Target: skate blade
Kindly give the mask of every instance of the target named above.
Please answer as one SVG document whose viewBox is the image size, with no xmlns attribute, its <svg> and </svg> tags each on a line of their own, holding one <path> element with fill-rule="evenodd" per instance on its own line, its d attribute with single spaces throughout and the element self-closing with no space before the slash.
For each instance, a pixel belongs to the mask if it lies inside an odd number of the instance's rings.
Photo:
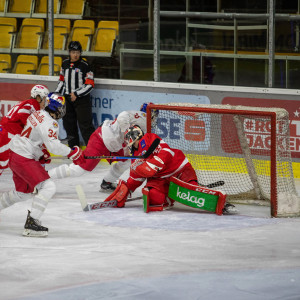
<svg viewBox="0 0 300 300">
<path fill-rule="evenodd" d="M 48 235 L 48 231 L 36 231 L 28 229 L 25 229 L 23 232 L 23 236 L 32 237 L 47 237 Z"/>
<path fill-rule="evenodd" d="M 163 210 L 170 210 L 174 208 L 174 205 L 167 205 L 169 206 L 165 206 L 164 205 Z"/>
<path fill-rule="evenodd" d="M 229 208 L 231 209 L 228 209 L 222 213 L 225 215 L 232 215 L 237 214 L 240 212 L 235 208 Z"/>
</svg>

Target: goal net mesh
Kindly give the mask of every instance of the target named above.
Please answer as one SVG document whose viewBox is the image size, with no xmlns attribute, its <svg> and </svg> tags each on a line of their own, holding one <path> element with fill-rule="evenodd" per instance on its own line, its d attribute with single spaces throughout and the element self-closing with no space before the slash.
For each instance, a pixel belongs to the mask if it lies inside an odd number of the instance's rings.
<svg viewBox="0 0 300 300">
<path fill-rule="evenodd" d="M 269 204 L 272 197 L 274 201 L 272 209 L 274 216 L 298 216 L 300 212 L 300 205 L 295 186 L 293 174 L 291 154 L 289 144 L 289 119 L 288 112 L 283 109 L 222 105 L 208 105 L 185 103 L 168 103 L 153 106 L 160 111 L 156 124 L 152 124 L 151 131 L 158 135 L 173 148 L 181 149 L 186 155 L 196 172 L 199 183 L 205 185 L 219 181 L 225 181 L 224 185 L 216 189 L 224 191 L 231 202 Z M 271 147 L 276 147 L 276 191 L 271 194 L 271 177 L 275 175 L 271 173 Z M 260 115 L 261 112 L 276 112 L 276 128 L 272 129 L 271 115 Z M 271 144 L 271 133 L 273 129 L 276 134 L 276 145 Z"/>
</svg>

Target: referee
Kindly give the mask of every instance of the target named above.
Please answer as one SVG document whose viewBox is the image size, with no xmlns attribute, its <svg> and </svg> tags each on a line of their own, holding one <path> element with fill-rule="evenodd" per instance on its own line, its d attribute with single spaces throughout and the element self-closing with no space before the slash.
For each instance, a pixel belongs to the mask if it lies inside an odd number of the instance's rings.
<svg viewBox="0 0 300 300">
<path fill-rule="evenodd" d="M 81 58 L 82 47 L 79 41 L 71 41 L 68 46 L 69 54 L 69 58 L 63 61 L 60 73 L 58 85 L 55 92 L 57 92 L 65 96 L 66 100 L 66 114 L 63 118 L 63 125 L 66 131 L 69 147 L 80 146 L 79 141 L 79 135 L 77 122 L 86 146 L 91 135 L 95 131 L 92 121 L 92 107 L 90 99 L 90 93 L 94 87 L 94 75 L 88 63 Z"/>
</svg>

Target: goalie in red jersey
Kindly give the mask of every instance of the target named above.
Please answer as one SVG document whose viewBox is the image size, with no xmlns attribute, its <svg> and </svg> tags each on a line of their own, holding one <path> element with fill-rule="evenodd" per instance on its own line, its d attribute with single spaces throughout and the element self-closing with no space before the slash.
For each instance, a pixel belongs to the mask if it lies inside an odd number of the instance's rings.
<svg viewBox="0 0 300 300">
<path fill-rule="evenodd" d="M 233 205 L 226 202 L 226 194 L 199 185 L 197 181 L 197 176 L 195 171 L 183 152 L 181 150 L 172 148 L 157 135 L 153 133 L 146 133 L 145 135 L 139 126 L 133 124 L 125 133 L 125 141 L 129 149 L 134 156 L 142 156 L 155 145 L 156 139 L 160 141 L 158 145 L 150 155 L 145 159 L 137 159 L 132 162 L 130 169 L 130 175 L 127 182 L 120 180 L 117 189 L 104 201 L 117 200 L 117 207 L 124 207 L 127 197 L 147 180 L 145 186 L 142 190 L 143 194 L 145 212 L 156 211 L 161 211 L 174 205 L 174 200 L 188 206 L 212 212 L 221 215 L 225 213 L 236 213 Z"/>
<path fill-rule="evenodd" d="M 118 207 L 123 207 L 129 193 L 134 191 L 147 179 L 146 185 L 143 189 L 143 194 L 147 193 L 147 197 L 149 206 L 155 208 L 154 210 L 162 210 L 173 205 L 174 201 L 167 198 L 168 194 L 171 177 L 175 177 L 187 183 L 198 186 L 197 177 L 195 171 L 182 151 L 178 149 L 172 149 L 157 135 L 153 133 L 148 133 L 144 134 L 140 127 L 136 125 L 132 125 L 125 133 L 125 141 L 132 154 L 136 156 L 143 155 L 150 146 L 151 146 L 155 139 L 159 139 L 160 143 L 150 156 L 146 160 L 139 159 L 132 162 L 130 169 L 130 176 L 127 181 L 120 181 L 117 190 L 106 199 L 106 201 L 114 199 L 118 199 Z"/>
</svg>

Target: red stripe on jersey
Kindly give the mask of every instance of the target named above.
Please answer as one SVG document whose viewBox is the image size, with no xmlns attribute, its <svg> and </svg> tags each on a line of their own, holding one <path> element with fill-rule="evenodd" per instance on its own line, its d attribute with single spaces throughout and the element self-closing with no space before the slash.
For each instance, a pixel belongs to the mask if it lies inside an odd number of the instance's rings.
<svg viewBox="0 0 300 300">
<path fill-rule="evenodd" d="M 85 82 L 86 85 L 92 85 L 94 88 L 94 80 L 90 79 L 87 78 Z"/>
</svg>

